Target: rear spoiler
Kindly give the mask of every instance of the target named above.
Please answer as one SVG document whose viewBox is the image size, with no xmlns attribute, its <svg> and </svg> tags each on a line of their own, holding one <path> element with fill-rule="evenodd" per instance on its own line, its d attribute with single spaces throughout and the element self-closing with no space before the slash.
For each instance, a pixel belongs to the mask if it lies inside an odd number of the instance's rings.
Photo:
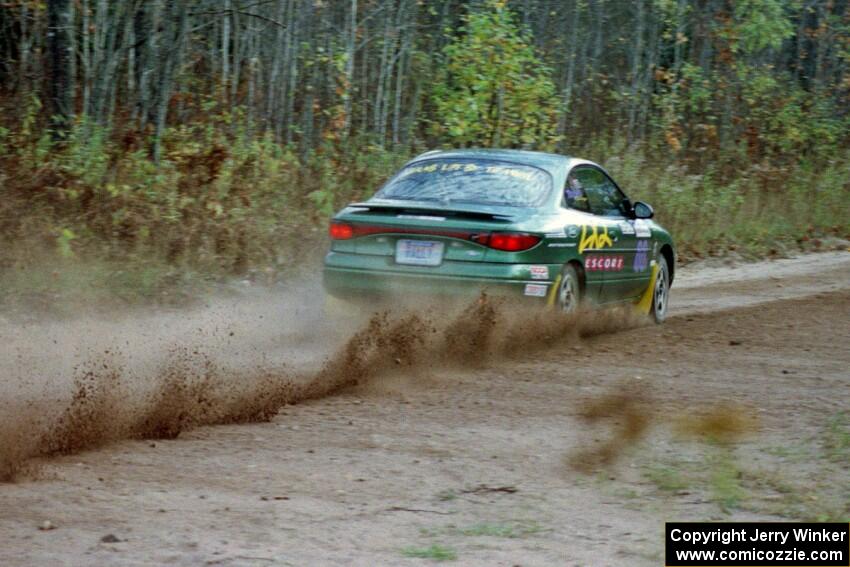
<svg viewBox="0 0 850 567">
<path fill-rule="evenodd" d="M 348 204 L 349 207 L 359 209 L 354 213 L 368 213 L 372 211 L 377 212 L 404 215 L 412 215 L 461 218 L 467 218 L 479 220 L 489 220 L 505 222 L 509 222 L 515 219 L 514 215 L 471 209 L 455 208 L 447 209 L 413 205 L 401 205 L 365 202 Z"/>
</svg>

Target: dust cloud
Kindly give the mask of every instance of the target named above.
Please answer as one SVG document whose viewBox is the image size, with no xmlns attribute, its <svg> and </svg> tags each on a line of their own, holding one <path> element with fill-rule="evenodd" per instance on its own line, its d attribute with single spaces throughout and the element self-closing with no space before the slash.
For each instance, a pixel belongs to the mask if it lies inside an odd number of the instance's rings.
<svg viewBox="0 0 850 567">
<path fill-rule="evenodd" d="M 210 299 L 200 308 L 143 314 L 122 312 L 109 319 L 89 317 L 0 325 L 0 339 L 4 343 L 0 364 L 4 378 L 0 387 L 0 481 L 24 477 L 33 458 L 76 453 L 122 439 L 174 438 L 187 430 L 204 425 L 265 421 L 274 417 L 283 406 L 330 395 L 401 369 L 479 367 L 499 359 L 523 357 L 537 351 L 592 335 L 646 323 L 628 309 L 570 315 L 536 309 L 483 294 L 466 305 L 386 306 L 371 314 L 368 309 L 351 316 L 327 315 L 312 285 L 282 293 L 256 292 L 238 298 Z"/>
</svg>

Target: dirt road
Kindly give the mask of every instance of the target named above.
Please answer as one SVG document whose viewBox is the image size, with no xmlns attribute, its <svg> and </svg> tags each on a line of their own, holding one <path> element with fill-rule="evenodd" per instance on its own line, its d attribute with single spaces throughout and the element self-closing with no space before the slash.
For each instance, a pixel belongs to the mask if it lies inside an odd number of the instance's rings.
<svg viewBox="0 0 850 567">
<path fill-rule="evenodd" d="M 569 334 L 543 349 L 530 345 L 510 359 L 497 358 L 476 366 L 441 366 L 430 360 L 384 372 L 342 393 L 286 407 L 269 422 L 197 428 L 170 440 L 117 442 L 100 449 L 39 461 L 36 472 L 0 486 L 0 565 L 420 565 L 444 559 L 462 565 L 661 565 L 664 520 L 834 519 L 848 521 L 850 509 L 850 253 L 837 252 L 744 266 L 682 269 L 674 286 L 671 318 L 662 326 L 645 326 L 580 338 Z M 33 347 L 17 358 L 31 364 Z M 315 343 L 308 336 L 298 343 L 305 350 Z"/>
</svg>

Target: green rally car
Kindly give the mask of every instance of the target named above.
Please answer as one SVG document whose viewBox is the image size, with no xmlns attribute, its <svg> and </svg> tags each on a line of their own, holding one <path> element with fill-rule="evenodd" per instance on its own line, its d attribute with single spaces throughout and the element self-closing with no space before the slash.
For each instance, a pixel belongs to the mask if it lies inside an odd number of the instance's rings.
<svg viewBox="0 0 850 567">
<path fill-rule="evenodd" d="M 325 259 L 324 286 L 327 293 L 338 298 L 361 298 L 379 295 L 428 293 L 432 294 L 505 293 L 571 312 L 583 302 L 596 305 L 632 302 L 661 322 L 665 317 L 675 266 L 675 248 L 670 234 L 653 220 L 653 209 L 646 203 L 630 201 L 605 170 L 593 162 L 554 154 L 513 150 L 478 150 L 430 151 L 410 161 L 368 201 L 349 205 L 332 218 L 329 230 L 332 245 Z"/>
</svg>

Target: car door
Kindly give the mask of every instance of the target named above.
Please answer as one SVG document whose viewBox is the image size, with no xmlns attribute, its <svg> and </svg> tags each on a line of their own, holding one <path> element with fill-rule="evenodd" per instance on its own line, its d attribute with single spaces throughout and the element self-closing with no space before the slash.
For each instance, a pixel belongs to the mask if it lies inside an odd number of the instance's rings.
<svg viewBox="0 0 850 567">
<path fill-rule="evenodd" d="M 648 282 L 647 269 L 649 252 L 648 239 L 637 237 L 638 228 L 644 233 L 644 227 L 636 227 L 631 214 L 631 203 L 610 177 L 600 168 L 588 164 L 576 167 L 571 174 L 581 182 L 587 201 L 587 207 L 596 225 L 596 230 L 583 229 L 579 245 L 579 253 L 583 255 L 586 275 L 589 279 L 593 273 L 600 275 L 602 282 L 599 298 L 600 303 L 615 302 L 638 297 Z"/>
<path fill-rule="evenodd" d="M 582 263 L 587 269 L 586 258 L 590 258 L 593 264 L 591 268 L 585 270 L 585 299 L 597 304 L 600 300 L 603 279 L 603 270 L 595 269 L 598 259 L 604 257 L 610 236 L 609 231 L 612 227 L 604 219 L 598 218 L 590 212 L 589 202 L 585 192 L 585 183 L 593 182 L 583 167 L 576 167 L 569 172 L 564 190 L 564 206 L 572 211 L 578 212 L 579 216 L 571 213 L 568 219 L 569 229 L 568 233 L 570 238 L 576 238 L 575 245 L 581 258 Z M 604 261 L 599 264 L 604 266 Z"/>
</svg>

